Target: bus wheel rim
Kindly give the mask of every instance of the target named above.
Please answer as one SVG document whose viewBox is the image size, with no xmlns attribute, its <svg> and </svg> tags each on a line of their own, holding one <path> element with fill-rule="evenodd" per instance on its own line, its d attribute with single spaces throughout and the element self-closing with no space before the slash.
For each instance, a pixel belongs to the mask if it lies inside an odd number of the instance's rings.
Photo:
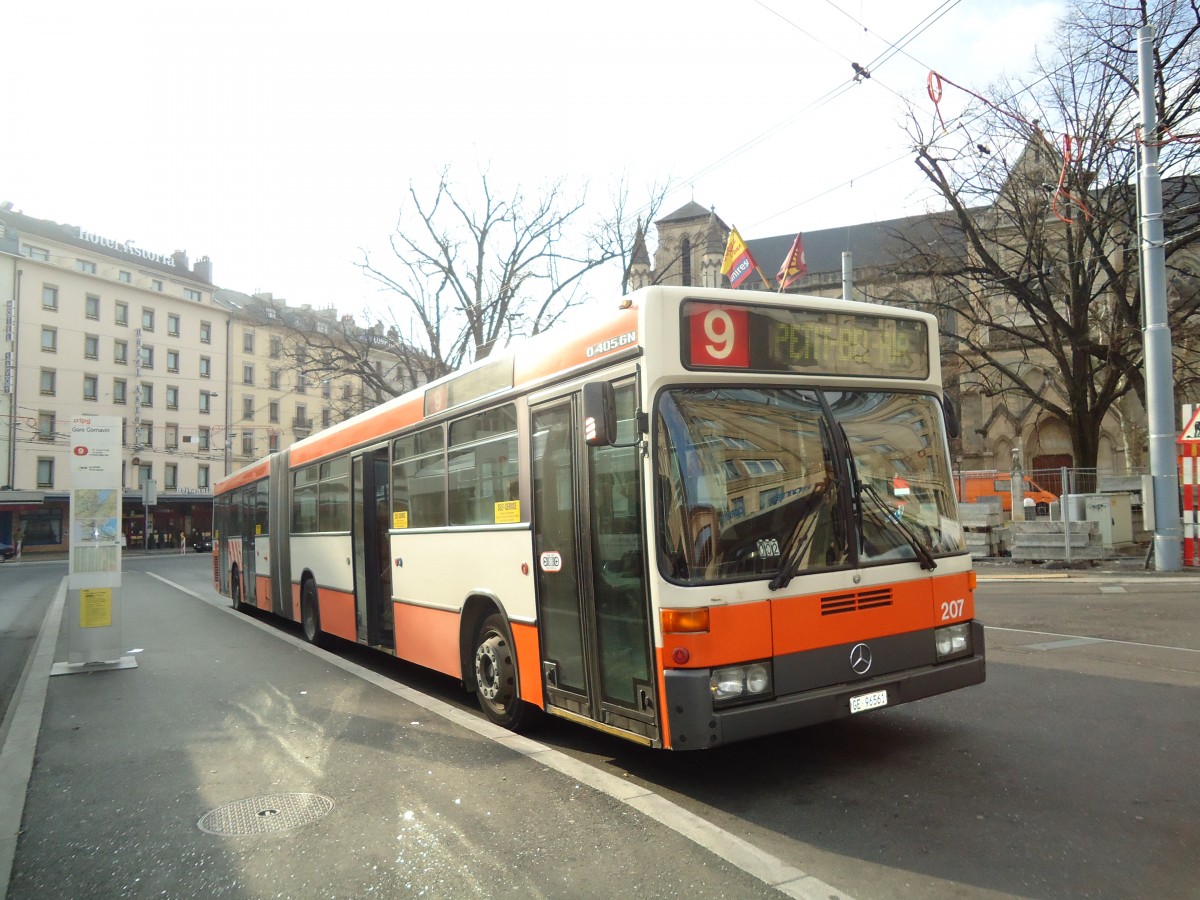
<svg viewBox="0 0 1200 900">
<path fill-rule="evenodd" d="M 476 652 L 475 663 L 476 678 L 480 693 L 492 705 L 498 709 L 503 709 L 508 705 L 512 695 L 509 686 L 511 682 L 510 663 L 506 662 L 507 656 L 507 643 L 501 636 L 492 632 L 480 644 Z"/>
</svg>

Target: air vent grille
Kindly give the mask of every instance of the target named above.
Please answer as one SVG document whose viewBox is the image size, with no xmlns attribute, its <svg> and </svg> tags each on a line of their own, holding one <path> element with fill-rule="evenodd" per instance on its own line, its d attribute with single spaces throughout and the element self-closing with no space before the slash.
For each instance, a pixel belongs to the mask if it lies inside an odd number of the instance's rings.
<svg viewBox="0 0 1200 900">
<path fill-rule="evenodd" d="M 825 596 L 821 598 L 821 612 L 822 616 L 863 611 L 891 606 L 893 602 L 892 592 L 891 588 L 884 587 L 855 592 L 851 592 Z"/>
</svg>

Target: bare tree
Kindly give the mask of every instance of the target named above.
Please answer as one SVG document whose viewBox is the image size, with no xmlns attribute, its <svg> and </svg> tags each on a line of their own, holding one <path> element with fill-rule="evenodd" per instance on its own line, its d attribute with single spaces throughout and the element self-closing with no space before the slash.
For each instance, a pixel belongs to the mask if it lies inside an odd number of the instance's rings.
<svg viewBox="0 0 1200 900">
<path fill-rule="evenodd" d="M 519 190 L 501 198 L 485 174 L 480 174 L 477 196 L 452 184 L 445 170 L 431 198 L 423 198 L 413 185 L 390 241 L 393 256 L 386 264 L 376 264 L 364 249 L 361 267 L 365 274 L 401 300 L 392 326 L 405 343 L 419 351 L 426 377 L 435 377 L 489 355 L 495 347 L 516 336 L 538 334 L 590 299 L 584 277 L 613 262 L 628 263 L 636 233 L 627 214 L 630 193 L 623 181 L 611 198 L 611 211 L 590 226 L 578 226 L 587 211 L 584 197 L 568 198 L 564 180 L 553 182 L 534 200 Z M 654 190 L 650 207 L 656 209 L 666 189 Z"/>
<path fill-rule="evenodd" d="M 1138 118 L 1136 31 L 1145 22 L 1155 25 L 1156 97 L 1159 117 L 1168 265 L 1173 271 L 1170 310 L 1179 382 L 1196 383 L 1197 250 L 1200 246 L 1200 185 L 1195 177 L 1197 102 L 1200 97 L 1200 11 L 1195 0 L 1076 2 L 1057 30 L 1052 57 L 1039 59 L 1030 78 L 991 87 L 955 123 L 912 110 L 908 130 L 916 145 L 916 164 L 950 211 L 933 219 L 936 234 L 896 234 L 905 245 L 904 276 L 933 280 L 932 303 L 953 339 L 955 361 L 984 393 L 1059 419 L 1069 429 L 1076 466 L 1096 466 L 1103 418 L 1128 394 L 1144 399 L 1137 208 Z"/>
</svg>

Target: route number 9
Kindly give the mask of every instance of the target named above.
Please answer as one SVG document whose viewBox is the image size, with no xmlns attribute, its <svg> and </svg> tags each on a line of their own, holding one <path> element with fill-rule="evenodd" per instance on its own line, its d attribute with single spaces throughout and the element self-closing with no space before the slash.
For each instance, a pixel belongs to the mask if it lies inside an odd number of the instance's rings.
<svg viewBox="0 0 1200 900">
<path fill-rule="evenodd" d="M 690 313 L 691 365 L 745 368 L 749 367 L 749 344 L 746 312 L 742 309 L 710 306 L 696 308 Z"/>
</svg>

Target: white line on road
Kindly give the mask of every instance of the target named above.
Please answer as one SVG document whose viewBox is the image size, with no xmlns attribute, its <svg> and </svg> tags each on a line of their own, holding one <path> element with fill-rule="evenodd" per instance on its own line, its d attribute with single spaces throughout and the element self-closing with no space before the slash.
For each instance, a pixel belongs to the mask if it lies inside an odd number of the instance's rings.
<svg viewBox="0 0 1200 900">
<path fill-rule="evenodd" d="M 1157 649 L 1190 653 L 1200 653 L 1200 649 L 1178 647 L 1112 639 L 1020 629 L 995 626 L 985 626 L 985 631 L 996 631 L 1052 637 L 1087 643 L 1105 643 L 1153 649 Z M 1043 648 L 1047 645 L 1032 645 Z"/>
<path fill-rule="evenodd" d="M 257 619 L 238 613 L 222 598 L 207 597 L 150 571 L 151 576 L 188 595 L 217 607 L 274 636 L 307 651 L 352 674 L 478 735 L 503 745 L 623 803 L 665 826 L 741 870 L 796 900 L 854 900 L 850 896 L 650 790 L 608 773 L 539 742 L 506 730 L 470 713 L 396 682 L 312 645 Z"/>
</svg>

